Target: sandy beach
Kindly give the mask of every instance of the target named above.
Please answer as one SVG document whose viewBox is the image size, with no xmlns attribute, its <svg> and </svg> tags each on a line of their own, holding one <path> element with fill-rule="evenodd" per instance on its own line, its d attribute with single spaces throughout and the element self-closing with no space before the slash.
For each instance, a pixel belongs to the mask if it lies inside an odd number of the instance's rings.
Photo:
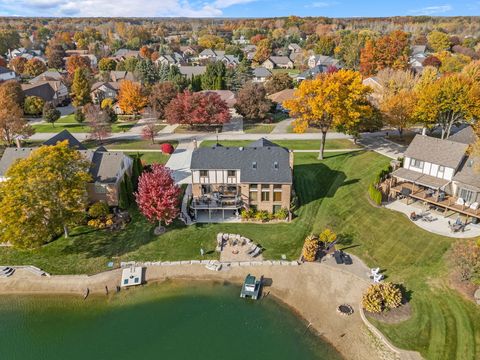
<svg viewBox="0 0 480 360">
<path fill-rule="evenodd" d="M 420 359 L 419 354 L 400 350 L 397 352 L 393 350 L 369 330 L 361 316 L 359 306 L 362 293 L 370 284 L 365 274 L 366 269 L 359 261 L 351 268 L 337 266 L 331 261 L 322 264 L 316 263 L 297 266 L 281 265 L 269 266 L 265 265 L 248 267 L 238 266 L 215 272 L 208 270 L 202 265 L 150 266 L 146 268 L 146 282 L 152 283 L 175 279 L 229 282 L 240 284 L 248 273 L 258 276 L 264 275 L 267 284 L 264 288 L 264 292 L 274 296 L 290 307 L 307 322 L 307 327 L 315 331 L 339 350 L 346 359 L 356 360 L 373 359 Z M 0 294 L 77 294 L 81 296 L 87 287 L 92 294 L 106 294 L 105 286 L 112 292 L 119 285 L 122 270 L 118 269 L 90 276 L 85 275 L 41 277 L 19 268 L 12 277 L 0 279 Z M 342 316 L 336 312 L 337 306 L 344 303 L 352 305 L 356 311 L 350 316 Z"/>
</svg>

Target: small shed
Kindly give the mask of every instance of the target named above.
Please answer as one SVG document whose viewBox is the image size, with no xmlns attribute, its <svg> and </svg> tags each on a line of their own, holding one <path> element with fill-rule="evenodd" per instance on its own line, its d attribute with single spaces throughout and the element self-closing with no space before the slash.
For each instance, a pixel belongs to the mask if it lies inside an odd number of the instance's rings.
<svg viewBox="0 0 480 360">
<path fill-rule="evenodd" d="M 126 287 L 140 285 L 143 283 L 143 269 L 144 268 L 140 267 L 130 266 L 132 267 L 124 268 L 122 272 L 121 287 Z"/>
</svg>

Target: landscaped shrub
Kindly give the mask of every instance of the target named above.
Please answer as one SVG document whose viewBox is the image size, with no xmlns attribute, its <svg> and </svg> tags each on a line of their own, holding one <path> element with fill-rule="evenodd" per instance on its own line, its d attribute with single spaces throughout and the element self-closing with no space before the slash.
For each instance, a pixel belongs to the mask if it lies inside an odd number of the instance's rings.
<svg viewBox="0 0 480 360">
<path fill-rule="evenodd" d="M 100 201 L 91 205 L 91 206 L 88 211 L 89 218 L 96 219 L 105 217 L 109 214 L 110 210 L 108 204 L 102 201 Z"/>
<path fill-rule="evenodd" d="M 128 209 L 133 202 L 133 188 L 132 184 L 131 179 L 126 173 L 120 184 L 119 203 L 119 207 L 122 209 Z"/>
<path fill-rule="evenodd" d="M 257 211 L 255 215 L 255 220 L 263 222 L 270 220 L 270 215 L 267 211 L 263 210 L 259 210 L 261 211 Z"/>
<path fill-rule="evenodd" d="M 244 220 L 250 220 L 255 218 L 255 210 L 252 208 L 247 209 L 243 209 L 241 212 L 241 218 Z"/>
<path fill-rule="evenodd" d="M 332 243 L 337 239 L 337 237 L 336 233 L 331 230 L 332 229 L 327 228 L 319 235 L 320 241 L 322 241 L 323 242 L 325 246 L 327 246 Z"/>
<path fill-rule="evenodd" d="M 380 190 L 378 189 L 377 188 L 374 183 L 371 183 L 368 190 L 369 196 L 372 201 L 378 205 L 381 205 L 382 201 L 382 194 Z"/>
<path fill-rule="evenodd" d="M 388 282 L 384 283 L 372 284 L 366 291 L 363 295 L 362 300 L 362 305 L 364 309 L 370 312 L 374 313 L 378 313 L 396 308 L 400 306 L 402 302 L 402 293 L 399 287 L 395 284 Z"/>
<path fill-rule="evenodd" d="M 100 218 L 92 219 L 87 222 L 88 226 L 99 229 L 103 229 L 111 227 L 114 224 L 113 219 L 114 215 L 113 214 L 109 214 L 102 218 Z"/>
<path fill-rule="evenodd" d="M 458 240 L 452 247 L 450 254 L 450 259 L 458 276 L 461 281 L 470 281 L 476 284 L 480 284 L 480 240 Z"/>
<path fill-rule="evenodd" d="M 308 236 L 305 239 L 304 245 L 302 251 L 302 256 L 305 261 L 312 262 L 316 260 L 316 256 L 319 248 L 319 241 L 317 236 L 312 234 Z"/>
<path fill-rule="evenodd" d="M 161 144 L 161 149 L 164 154 L 172 154 L 174 151 L 174 147 L 169 143 L 165 143 Z"/>
<path fill-rule="evenodd" d="M 287 208 L 281 208 L 281 209 L 277 211 L 274 215 L 275 218 L 279 220 L 283 220 L 287 219 L 289 213 Z"/>
</svg>

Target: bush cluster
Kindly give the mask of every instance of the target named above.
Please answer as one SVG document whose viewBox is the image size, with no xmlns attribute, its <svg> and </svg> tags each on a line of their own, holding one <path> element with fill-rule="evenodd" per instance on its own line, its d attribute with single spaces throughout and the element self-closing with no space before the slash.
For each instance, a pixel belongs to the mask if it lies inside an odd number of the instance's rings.
<svg viewBox="0 0 480 360">
<path fill-rule="evenodd" d="M 95 203 L 90 207 L 88 211 L 88 215 L 90 219 L 87 223 L 88 226 L 99 229 L 102 229 L 110 227 L 113 225 L 113 221 L 114 215 L 110 213 L 109 205 L 102 201 L 100 201 Z"/>
<path fill-rule="evenodd" d="M 362 305 L 364 309 L 370 312 L 374 313 L 378 313 L 396 308 L 400 306 L 402 302 L 402 293 L 398 285 L 394 284 L 390 282 L 384 282 L 386 283 L 373 284 L 369 287 L 363 295 L 362 301 Z"/>
<path fill-rule="evenodd" d="M 256 210 L 252 208 L 248 209 L 243 209 L 241 212 L 241 216 L 242 220 L 252 220 L 256 221 L 265 222 L 273 220 L 285 220 L 288 216 L 288 210 L 284 208 L 281 209 L 275 213 L 270 213 L 264 210 Z"/>
<path fill-rule="evenodd" d="M 316 260 L 317 252 L 318 252 L 320 243 L 319 242 L 318 236 L 311 234 L 305 238 L 304 245 L 302 249 L 302 256 L 304 261 L 312 262 Z"/>
</svg>

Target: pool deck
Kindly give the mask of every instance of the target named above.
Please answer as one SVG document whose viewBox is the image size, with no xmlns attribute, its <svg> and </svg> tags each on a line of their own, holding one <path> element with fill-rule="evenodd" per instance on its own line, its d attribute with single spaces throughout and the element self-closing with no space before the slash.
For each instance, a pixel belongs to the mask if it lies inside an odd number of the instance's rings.
<svg viewBox="0 0 480 360">
<path fill-rule="evenodd" d="M 161 282 L 168 279 L 214 281 L 222 282 L 226 281 L 241 285 L 248 272 L 258 277 L 263 275 L 265 280 L 264 293 L 273 295 L 289 306 L 307 322 L 306 328 L 312 328 L 341 352 L 346 359 L 356 360 L 371 359 L 421 359 L 418 353 L 395 349 L 378 340 L 367 328 L 359 307 L 363 291 L 367 288 L 370 282 L 366 274 L 368 269 L 354 256 L 354 266 L 337 265 L 330 259 L 321 263 L 309 263 L 298 266 L 257 264 L 257 266 L 225 266 L 225 270 L 215 272 L 208 270 L 202 264 L 177 264 L 169 266 L 147 266 L 145 274 L 147 283 Z M 81 296 L 87 287 L 91 295 L 98 294 L 105 296 L 105 286 L 109 288 L 111 295 L 120 282 L 122 268 L 90 276 L 85 275 L 40 277 L 19 268 L 12 277 L 0 280 L 0 294 L 69 294 Z M 346 303 L 351 304 L 356 311 L 350 316 L 342 316 L 337 313 L 336 306 Z"/>
</svg>

